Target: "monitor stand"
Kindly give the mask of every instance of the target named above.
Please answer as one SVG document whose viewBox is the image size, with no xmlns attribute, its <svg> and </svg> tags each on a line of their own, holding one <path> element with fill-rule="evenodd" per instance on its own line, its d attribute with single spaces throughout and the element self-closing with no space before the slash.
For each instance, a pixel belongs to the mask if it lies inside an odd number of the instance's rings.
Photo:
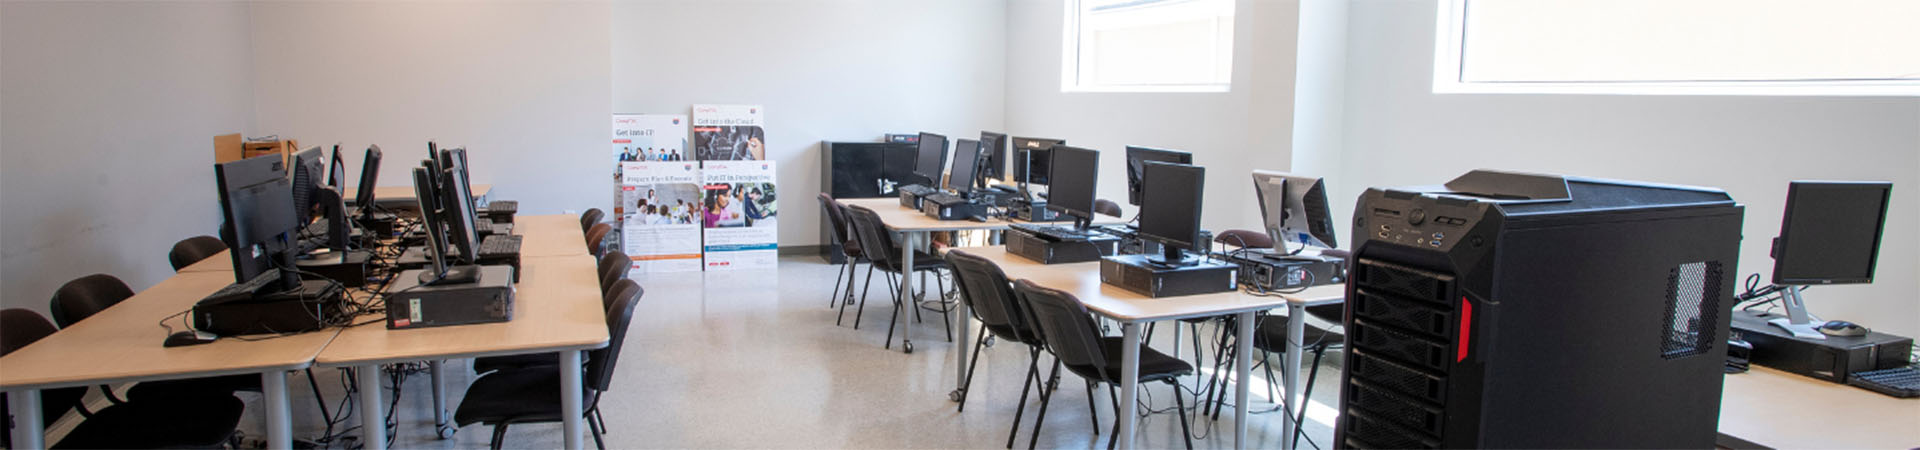
<svg viewBox="0 0 1920 450">
<path fill-rule="evenodd" d="M 1807 339 L 1825 339 L 1825 335 L 1816 329 L 1823 323 L 1810 315 L 1804 305 L 1801 293 L 1803 286 L 1791 286 L 1786 288 L 1782 294 L 1782 298 L 1788 317 L 1771 319 L 1769 323 L 1790 332 L 1795 337 Z"/>
<path fill-rule="evenodd" d="M 1163 268 L 1175 268 L 1195 265 L 1195 261 L 1185 258 L 1184 251 L 1179 248 L 1162 243 L 1161 247 L 1163 250 L 1162 254 L 1157 257 L 1149 257 L 1146 261 L 1152 265 Z"/>
<path fill-rule="evenodd" d="M 419 284 L 432 286 L 469 283 L 474 283 L 480 281 L 481 265 L 451 265 L 445 267 L 443 271 L 427 270 L 421 272 L 418 276 Z"/>
</svg>

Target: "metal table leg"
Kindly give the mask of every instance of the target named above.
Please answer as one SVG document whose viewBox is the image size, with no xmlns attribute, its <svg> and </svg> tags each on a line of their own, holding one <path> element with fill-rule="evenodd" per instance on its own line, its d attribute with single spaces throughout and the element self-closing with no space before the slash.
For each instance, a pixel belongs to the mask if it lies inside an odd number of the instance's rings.
<svg viewBox="0 0 1920 450">
<path fill-rule="evenodd" d="M 11 448 L 18 449 L 41 449 L 46 448 L 44 440 L 44 421 L 42 416 L 41 391 L 37 389 L 22 389 L 8 392 L 14 423 Z"/>
<path fill-rule="evenodd" d="M 900 316 L 899 320 L 902 324 L 903 351 L 909 354 L 913 353 L 913 345 L 911 339 L 913 334 L 914 324 L 912 312 L 920 306 L 913 296 L 914 284 L 912 275 L 918 239 L 921 233 L 913 232 L 902 232 L 901 258 L 902 264 L 900 289 L 903 306 L 895 312 Z"/>
<path fill-rule="evenodd" d="M 574 350 L 560 351 L 561 390 L 560 394 L 562 406 L 561 413 L 563 420 L 564 443 L 567 450 L 581 450 L 583 446 L 582 435 L 584 419 L 581 352 Z"/>
<path fill-rule="evenodd" d="M 443 382 L 444 374 L 444 361 L 440 360 L 429 361 L 432 396 L 436 431 L 439 439 L 447 439 L 453 436 L 455 429 L 449 422 L 447 416 L 447 410 L 445 406 L 445 387 Z"/>
<path fill-rule="evenodd" d="M 1252 332 L 1256 325 L 1254 313 L 1250 311 L 1237 314 L 1238 322 L 1236 337 L 1235 376 L 1236 380 L 1234 444 L 1236 450 L 1247 448 L 1248 408 L 1250 388 L 1252 343 L 1254 338 Z"/>
<path fill-rule="evenodd" d="M 1302 358 L 1306 314 L 1303 305 L 1298 303 L 1290 303 L 1289 308 L 1286 350 L 1283 356 L 1282 380 L 1284 403 L 1284 411 L 1289 411 L 1289 415 L 1295 417 L 1283 417 L 1282 434 L 1282 450 L 1292 450 L 1294 446 L 1293 439 L 1295 424 L 1294 418 L 1304 414 L 1304 402 L 1296 400 L 1298 389 L 1298 373 Z"/>
<path fill-rule="evenodd" d="M 955 383 L 955 389 L 950 394 L 950 399 L 957 402 L 963 394 L 964 385 L 966 376 L 966 363 L 970 349 L 966 342 L 957 342 L 955 348 L 957 349 L 955 363 L 956 376 Z M 971 307 L 962 301 L 954 318 L 958 321 L 959 336 L 963 338 L 971 335 L 970 326 Z"/>
<path fill-rule="evenodd" d="M 380 383 L 380 368 L 378 364 L 369 364 L 356 367 L 355 371 L 358 382 L 360 394 L 361 434 L 364 448 L 375 450 L 386 449 L 387 440 Z"/>
<path fill-rule="evenodd" d="M 1118 448 L 1124 450 L 1134 450 L 1134 437 L 1137 423 L 1137 398 L 1139 366 L 1140 359 L 1141 325 L 1133 322 L 1121 323 L 1123 340 L 1123 362 L 1120 375 L 1121 379 L 1121 395 L 1119 408 L 1115 413 L 1119 415 Z"/>
<path fill-rule="evenodd" d="M 262 372 L 262 385 L 266 404 L 268 449 L 292 449 L 291 408 L 285 373 L 278 370 Z"/>
</svg>

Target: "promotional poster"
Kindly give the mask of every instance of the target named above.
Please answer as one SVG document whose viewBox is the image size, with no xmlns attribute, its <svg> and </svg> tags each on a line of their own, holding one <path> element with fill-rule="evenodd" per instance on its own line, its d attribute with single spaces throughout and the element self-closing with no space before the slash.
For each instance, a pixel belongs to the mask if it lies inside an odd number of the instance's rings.
<svg viewBox="0 0 1920 450">
<path fill-rule="evenodd" d="M 698 160 L 706 161 L 749 160 L 766 160 L 766 139 L 764 133 L 764 109 L 758 105 L 693 105 L 694 145 Z"/>
<path fill-rule="evenodd" d="M 701 198 L 700 170 L 696 161 L 676 162 L 623 162 L 622 208 L 629 213 L 621 217 L 622 251 L 634 260 L 633 269 L 643 272 L 681 272 L 701 270 L 702 227 L 698 217 Z"/>
<path fill-rule="evenodd" d="M 705 231 L 705 266 L 707 270 L 723 270 L 761 268 L 773 268 L 777 262 L 778 213 L 774 163 L 770 161 L 704 161 L 701 173 L 701 224 Z"/>
<path fill-rule="evenodd" d="M 611 148 L 613 167 L 613 177 L 616 183 L 615 204 L 612 216 L 618 218 L 631 213 L 628 209 L 629 204 L 621 201 L 625 185 L 622 181 L 623 162 L 666 161 L 687 160 L 686 153 L 689 120 L 683 115 L 643 114 L 613 114 L 612 119 L 613 139 Z"/>
</svg>

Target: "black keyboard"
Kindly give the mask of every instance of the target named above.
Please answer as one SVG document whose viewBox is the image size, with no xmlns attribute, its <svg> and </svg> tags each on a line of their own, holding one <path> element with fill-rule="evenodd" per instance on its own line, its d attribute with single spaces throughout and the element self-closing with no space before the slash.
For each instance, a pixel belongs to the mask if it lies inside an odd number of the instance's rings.
<svg viewBox="0 0 1920 450">
<path fill-rule="evenodd" d="M 1010 224 L 1010 228 L 1056 241 L 1071 241 L 1088 239 L 1088 235 L 1068 228 L 1031 224 Z"/>
<path fill-rule="evenodd" d="M 487 206 L 489 214 L 517 214 L 518 201 L 503 200 L 501 201 L 491 201 Z"/>
<path fill-rule="evenodd" d="M 496 234 L 483 239 L 479 247 L 476 251 L 479 257 L 504 256 L 511 256 L 520 253 L 522 236 Z"/>
<path fill-rule="evenodd" d="M 934 190 L 924 185 L 909 185 L 898 188 L 899 191 L 911 194 L 915 196 L 925 196 L 934 192 Z"/>
<path fill-rule="evenodd" d="M 1920 367 L 1912 366 L 1851 373 L 1848 383 L 1852 385 L 1898 398 L 1909 398 L 1920 397 Z"/>
</svg>

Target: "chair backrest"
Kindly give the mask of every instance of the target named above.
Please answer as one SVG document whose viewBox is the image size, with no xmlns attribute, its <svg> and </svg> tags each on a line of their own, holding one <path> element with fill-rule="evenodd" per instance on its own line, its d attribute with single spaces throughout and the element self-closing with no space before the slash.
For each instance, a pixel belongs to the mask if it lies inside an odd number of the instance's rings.
<svg viewBox="0 0 1920 450">
<path fill-rule="evenodd" d="M 604 212 L 597 208 L 590 208 L 581 214 L 580 223 L 583 231 L 587 230 L 593 225 L 600 222 L 604 217 Z"/>
<path fill-rule="evenodd" d="M 631 280 L 623 280 L 621 284 L 634 283 L 632 288 L 624 292 L 622 296 L 613 300 L 612 305 L 606 313 L 609 336 L 609 342 L 606 347 L 589 351 L 585 374 L 587 386 L 596 391 L 607 391 L 637 303 L 644 295 L 644 290 Z M 616 286 L 617 291 L 622 286 Z"/>
<path fill-rule="evenodd" d="M 826 217 L 829 217 L 829 224 L 833 229 L 833 235 L 837 242 L 843 245 L 846 242 L 851 239 L 847 232 L 848 225 L 847 220 L 838 203 L 828 193 L 819 193 L 818 200 Z"/>
<path fill-rule="evenodd" d="M 118 278 L 104 274 L 93 274 L 70 281 L 59 288 L 49 303 L 54 322 L 61 328 L 66 328 L 114 305 L 134 295 L 133 291 Z"/>
<path fill-rule="evenodd" d="M 1213 242 L 1233 245 L 1251 249 L 1273 248 L 1274 244 L 1270 237 L 1264 232 L 1240 229 L 1231 229 L 1219 233 L 1214 236 Z"/>
<path fill-rule="evenodd" d="M 169 261 L 174 270 L 178 271 L 188 266 L 205 259 L 226 249 L 226 244 L 217 237 L 201 235 L 180 241 L 169 251 Z"/>
<path fill-rule="evenodd" d="M 1099 214 L 1118 217 L 1122 214 L 1122 210 L 1118 204 L 1110 200 L 1104 199 L 1096 199 L 1094 206 L 1094 212 Z"/>
<path fill-rule="evenodd" d="M 617 281 L 627 279 L 632 260 L 625 254 L 618 250 L 611 250 L 601 257 L 598 263 L 600 287 L 604 294 L 610 292 L 611 288 Z"/>
<path fill-rule="evenodd" d="M 1041 336 L 1047 347 L 1062 363 L 1073 366 L 1088 366 L 1104 372 L 1108 358 L 1099 345 L 1099 333 L 1091 315 L 1076 297 L 1068 293 L 1040 286 L 1025 280 L 1015 282 L 1015 291 L 1031 312 Z M 1104 374 L 1111 378 L 1113 374 Z"/>
<path fill-rule="evenodd" d="M 640 290 L 641 288 L 637 281 L 629 279 L 621 279 L 613 284 L 611 288 L 603 295 L 603 308 L 611 310 L 617 300 L 624 297 L 630 291 Z"/>
<path fill-rule="evenodd" d="M 595 223 L 592 227 L 587 230 L 585 234 L 585 244 L 590 254 L 599 257 L 603 256 L 605 248 L 604 243 L 606 237 L 612 230 L 611 225 L 604 223 Z"/>
<path fill-rule="evenodd" d="M 36 312 L 22 308 L 0 310 L 0 356 L 6 355 L 55 333 L 55 325 Z M 77 387 L 42 390 L 43 420 L 50 423 L 79 403 L 86 392 L 86 386 Z M 4 403 L 5 395 L 0 393 L 0 403 Z"/>
<path fill-rule="evenodd" d="M 1038 336 L 1032 334 L 1028 314 L 1016 299 L 1011 284 L 1001 268 L 991 260 L 959 250 L 947 252 L 945 257 L 951 266 L 961 298 L 971 307 L 975 315 L 986 325 L 1006 326 L 1012 328 L 1025 342 L 1037 342 Z"/>
<path fill-rule="evenodd" d="M 885 268 L 893 256 L 898 250 L 892 243 L 883 223 L 875 212 L 862 206 L 853 206 L 847 209 L 847 216 L 858 239 L 864 255 L 872 262 Z"/>
</svg>

